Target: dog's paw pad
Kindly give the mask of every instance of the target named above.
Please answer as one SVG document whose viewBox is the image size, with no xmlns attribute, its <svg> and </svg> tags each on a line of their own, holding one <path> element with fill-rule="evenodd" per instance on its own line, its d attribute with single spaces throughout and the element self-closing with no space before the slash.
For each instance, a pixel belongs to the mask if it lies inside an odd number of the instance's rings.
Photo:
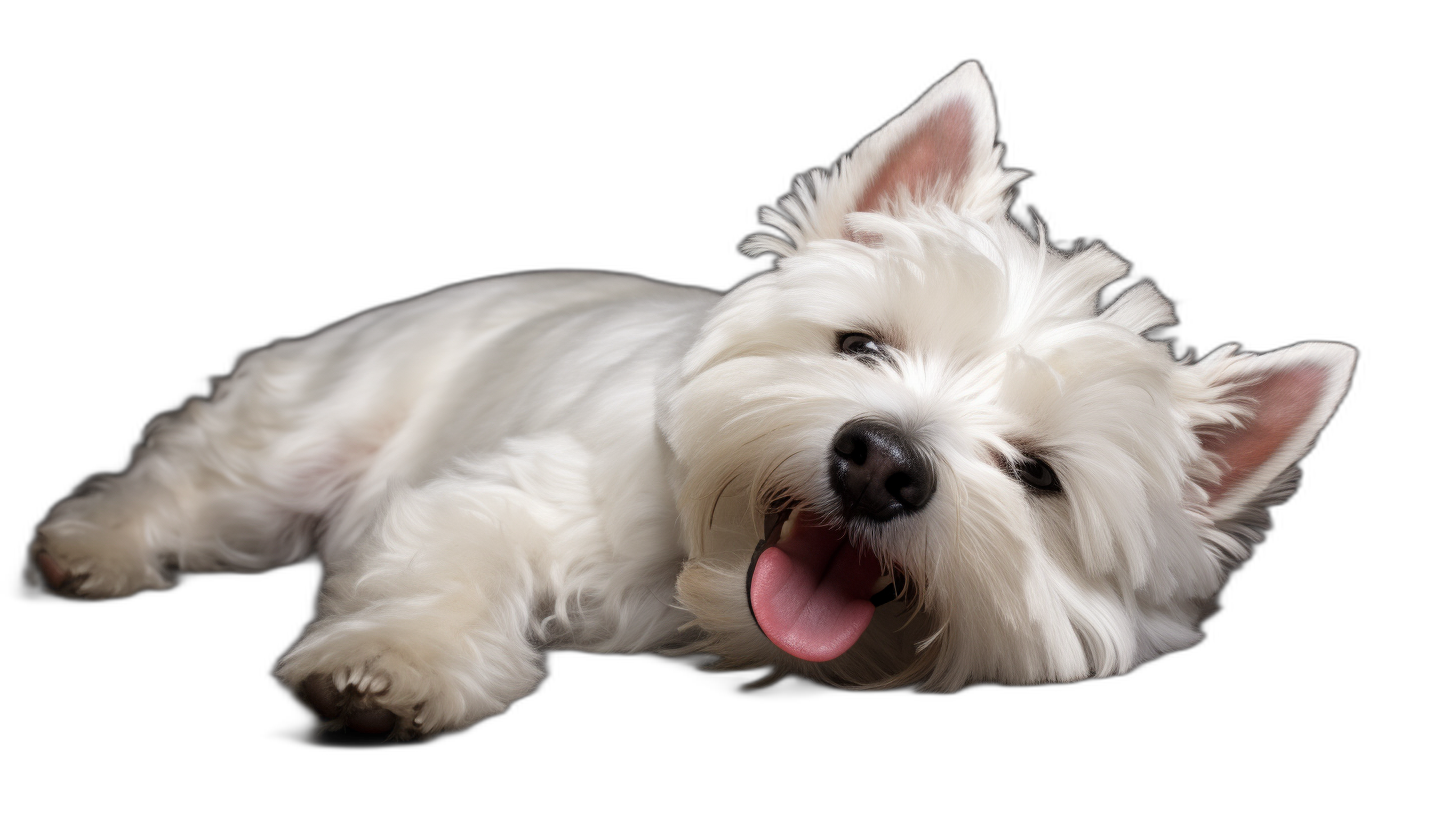
<svg viewBox="0 0 1456 816">
<path fill-rule="evenodd" d="M 344 727 L 356 733 L 373 736 L 382 736 L 390 734 L 394 731 L 399 719 L 395 713 L 381 708 L 357 708 L 348 712 L 341 720 Z"/>
<path fill-rule="evenodd" d="M 45 537 L 38 537 L 32 546 L 31 563 L 49 591 L 61 596 L 80 599 L 109 597 L 134 591 L 113 586 L 104 581 L 93 580 L 93 567 L 87 560 L 64 559 L 47 548 Z"/>
<path fill-rule="evenodd" d="M 77 580 L 68 568 L 62 565 L 58 560 L 43 549 L 39 549 L 34 555 L 33 562 L 47 585 L 52 591 L 61 594 L 69 594 Z"/>
<path fill-rule="evenodd" d="M 389 736 L 404 739 L 414 736 L 418 721 L 401 723 L 401 716 L 380 704 L 376 696 L 389 688 L 388 678 L 378 674 L 369 674 L 359 668 L 350 672 L 340 671 L 331 676 L 320 673 L 308 676 L 299 687 L 299 697 L 331 727 L 342 728 L 365 736 Z"/>
<path fill-rule="evenodd" d="M 333 720 L 341 714 L 345 698 L 343 693 L 337 689 L 331 679 L 323 674 L 314 674 L 305 679 L 299 689 L 299 694 L 304 703 L 317 713 L 322 720 Z"/>
</svg>

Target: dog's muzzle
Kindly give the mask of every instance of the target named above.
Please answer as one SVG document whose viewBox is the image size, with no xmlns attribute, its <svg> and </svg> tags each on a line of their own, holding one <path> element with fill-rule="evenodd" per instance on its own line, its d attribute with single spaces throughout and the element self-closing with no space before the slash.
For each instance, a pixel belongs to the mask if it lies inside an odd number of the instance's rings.
<svg viewBox="0 0 1456 816">
<path fill-rule="evenodd" d="M 935 479 L 929 461 L 898 428 L 883 421 L 863 419 L 844 424 L 835 436 L 829 452 L 828 477 L 840 504 L 836 519 L 826 519 L 794 502 L 777 505 L 764 519 L 764 537 L 755 550 L 745 581 L 750 610 L 761 631 L 781 650 L 804 661 L 821 662 L 837 658 L 853 646 L 868 628 L 876 607 L 905 594 L 909 585 L 899 570 L 882 562 L 871 548 L 856 541 L 847 522 L 858 520 L 881 524 L 923 508 L 935 492 Z"/>
</svg>

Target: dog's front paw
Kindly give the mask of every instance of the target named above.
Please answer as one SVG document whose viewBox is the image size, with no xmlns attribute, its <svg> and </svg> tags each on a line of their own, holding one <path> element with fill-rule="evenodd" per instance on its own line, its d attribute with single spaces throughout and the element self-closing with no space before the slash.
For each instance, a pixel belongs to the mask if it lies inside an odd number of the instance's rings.
<svg viewBox="0 0 1456 816">
<path fill-rule="evenodd" d="M 295 681 L 295 691 L 300 700 L 313 710 L 330 730 L 345 729 L 359 734 L 409 740 L 452 725 L 443 721 L 441 713 L 430 706 L 429 691 L 416 685 L 421 678 L 418 670 L 403 663 L 401 656 L 386 651 L 370 657 L 357 657 L 331 670 L 321 667 Z M 291 654 L 279 672 L 287 682 L 301 670 L 302 663 Z"/>
<path fill-rule="evenodd" d="M 54 593 L 70 597 L 95 599 L 125 596 L 146 589 L 165 589 L 176 583 L 172 573 L 146 546 L 143 538 L 126 527 L 107 527 L 85 521 L 62 518 L 41 525 L 30 547 L 30 559 L 33 570 Z"/>
<path fill-rule="evenodd" d="M 498 648 L 489 654 L 462 636 L 446 637 L 419 620 L 408 626 L 392 620 L 388 626 L 371 626 L 356 617 L 322 621 L 281 661 L 277 674 L 332 730 L 342 728 L 362 734 L 408 739 L 463 727 L 502 711 L 512 702 L 529 691 L 542 676 L 538 653 L 533 650 L 517 655 Z"/>
</svg>

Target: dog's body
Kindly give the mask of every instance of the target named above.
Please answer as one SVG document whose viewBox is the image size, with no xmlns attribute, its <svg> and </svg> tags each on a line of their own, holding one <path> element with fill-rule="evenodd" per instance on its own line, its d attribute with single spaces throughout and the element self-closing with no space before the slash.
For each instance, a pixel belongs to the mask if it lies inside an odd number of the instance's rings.
<svg viewBox="0 0 1456 816">
<path fill-rule="evenodd" d="M 917 684 L 945 691 L 979 680 L 1028 683 L 1113 674 L 1199 639 L 1198 624 L 1225 577 L 1269 524 L 1264 508 L 1292 492 L 1298 462 L 1345 393 L 1354 353 L 1341 344 L 1307 343 L 1259 356 L 1224 347 L 1193 364 L 1144 335 L 1174 321 L 1169 303 L 1145 282 L 1101 308 L 1098 295 L 1127 265 L 1100 245 L 1061 254 L 1006 214 L 1019 172 L 1002 168 L 990 92 L 977 66 L 968 62 L 829 170 L 808 173 L 764 220 L 784 237 L 754 236 L 745 248 L 780 255 L 776 268 L 724 294 L 606 273 L 557 272 L 514 275 L 463 284 L 359 315 L 302 340 L 283 341 L 248 355 L 212 395 L 156 420 L 126 473 L 92 480 L 50 512 L 31 547 L 34 565 L 54 590 L 100 598 L 171 585 L 171 570 L 264 569 L 319 552 L 327 572 L 318 616 L 278 671 L 324 718 L 364 731 L 409 735 L 459 727 L 503 709 L 539 681 L 541 648 L 708 650 L 729 666 L 770 665 L 847 686 Z"/>
</svg>

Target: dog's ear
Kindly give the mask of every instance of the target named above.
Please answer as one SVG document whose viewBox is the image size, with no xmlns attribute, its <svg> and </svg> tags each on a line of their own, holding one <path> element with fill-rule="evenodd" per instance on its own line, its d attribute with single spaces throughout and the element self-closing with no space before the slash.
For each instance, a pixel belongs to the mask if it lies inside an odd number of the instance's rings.
<svg viewBox="0 0 1456 816">
<path fill-rule="evenodd" d="M 1266 506 L 1284 500 L 1294 488 L 1298 474 L 1292 467 L 1306 454 L 1348 390 L 1356 359 L 1354 347 L 1334 342 L 1306 342 L 1263 354 L 1238 353 L 1236 345 L 1219 348 L 1194 365 L 1212 396 L 1211 409 L 1196 432 L 1203 449 L 1214 455 L 1215 470 L 1198 480 L 1207 493 L 1208 512 L 1215 524 L 1227 527 L 1267 527 Z M 1241 534 L 1262 533 L 1261 529 L 1247 529 Z"/>
<path fill-rule="evenodd" d="M 1003 173 L 996 138 L 998 126 L 992 93 L 978 63 L 968 61 L 933 86 L 906 110 L 866 138 L 839 161 L 840 179 L 848 202 L 847 211 L 884 212 L 899 202 L 941 203 L 987 218 L 1005 213 L 1008 203 L 1009 184 L 990 190 L 982 189 L 987 180 Z"/>
<path fill-rule="evenodd" d="M 1003 146 L 996 142 L 997 124 L 993 95 L 978 63 L 970 60 L 938 82 L 907 109 L 861 141 L 827 170 L 817 167 L 795 178 L 791 191 L 774 206 L 760 209 L 760 222 L 783 233 L 783 237 L 766 234 L 750 235 L 739 248 L 747 255 L 790 255 L 813 240 L 851 237 L 844 218 L 851 212 L 891 212 L 904 204 L 942 204 L 985 221 L 1005 214 L 1012 200 L 1014 185 L 1030 173 L 1002 168 Z"/>
</svg>

